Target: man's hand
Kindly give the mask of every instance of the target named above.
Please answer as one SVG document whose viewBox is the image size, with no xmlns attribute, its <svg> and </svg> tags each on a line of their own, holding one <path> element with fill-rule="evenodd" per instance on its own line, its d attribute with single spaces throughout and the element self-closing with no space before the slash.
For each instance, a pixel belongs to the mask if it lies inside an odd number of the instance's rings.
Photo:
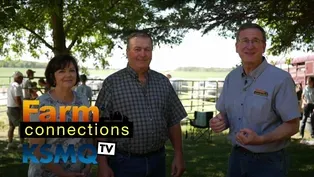
<svg viewBox="0 0 314 177">
<path fill-rule="evenodd" d="M 108 165 L 103 165 L 105 166 L 98 166 L 98 173 L 97 177 L 114 177 L 114 174 L 112 170 Z"/>
<path fill-rule="evenodd" d="M 250 129 L 242 129 L 237 133 L 236 138 L 236 139 L 240 144 L 245 145 L 256 145 L 263 144 L 263 140 L 262 137 L 257 135 L 257 133 Z"/>
<path fill-rule="evenodd" d="M 226 123 L 224 118 L 222 114 L 220 112 L 219 114 L 215 116 L 215 117 L 210 120 L 210 126 L 211 128 L 215 133 L 219 133 L 226 129 Z"/>
<path fill-rule="evenodd" d="M 172 169 L 171 176 L 176 177 L 181 177 L 183 173 L 185 170 L 185 164 L 183 159 L 183 155 L 175 155 L 175 156 L 172 163 Z"/>
</svg>

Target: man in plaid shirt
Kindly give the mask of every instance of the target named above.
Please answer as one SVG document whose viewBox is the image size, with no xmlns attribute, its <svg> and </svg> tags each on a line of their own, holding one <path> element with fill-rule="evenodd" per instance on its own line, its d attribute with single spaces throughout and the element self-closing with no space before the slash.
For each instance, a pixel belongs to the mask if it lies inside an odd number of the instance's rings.
<svg viewBox="0 0 314 177">
<path fill-rule="evenodd" d="M 183 174 L 185 167 L 183 157 L 181 130 L 180 121 L 188 115 L 175 92 L 168 78 L 162 74 L 155 71 L 151 70 L 149 66 L 152 58 L 153 42 L 151 36 L 144 32 L 139 31 L 131 34 L 127 40 L 127 54 L 128 62 L 127 67 L 111 75 L 103 81 L 103 86 L 96 101 L 96 105 L 100 110 L 100 117 L 110 117 L 111 114 L 118 113 L 128 118 L 129 121 L 133 122 L 133 138 L 118 138 L 109 140 L 117 143 L 116 155 L 109 157 L 99 156 L 98 159 L 99 166 L 98 171 L 98 177 L 166 177 L 165 156 L 165 143 L 169 137 L 174 149 L 174 159 L 172 165 L 172 176 L 179 177 Z"/>
</svg>

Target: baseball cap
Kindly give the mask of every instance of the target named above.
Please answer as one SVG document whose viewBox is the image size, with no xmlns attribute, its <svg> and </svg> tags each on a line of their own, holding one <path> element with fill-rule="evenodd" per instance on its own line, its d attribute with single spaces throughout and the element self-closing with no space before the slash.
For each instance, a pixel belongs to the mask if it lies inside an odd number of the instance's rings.
<svg viewBox="0 0 314 177">
<path fill-rule="evenodd" d="M 12 77 L 16 78 L 14 77 L 23 77 L 23 74 L 19 71 L 15 71 L 12 76 Z"/>
<path fill-rule="evenodd" d="M 36 73 L 36 71 L 29 69 L 25 72 L 28 74 L 32 73 Z"/>
</svg>

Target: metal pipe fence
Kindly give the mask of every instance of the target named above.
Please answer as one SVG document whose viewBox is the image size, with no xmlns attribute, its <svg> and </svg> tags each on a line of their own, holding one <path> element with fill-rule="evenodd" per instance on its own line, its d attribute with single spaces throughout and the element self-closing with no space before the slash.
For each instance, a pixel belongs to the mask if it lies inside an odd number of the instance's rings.
<svg viewBox="0 0 314 177">
<path fill-rule="evenodd" d="M 190 115 L 194 113 L 194 111 L 216 111 L 215 104 L 222 90 L 224 80 L 217 80 L 213 79 L 209 80 L 193 80 L 187 79 L 185 80 L 170 80 L 174 89 L 181 101 L 186 110 Z M 7 89 L 9 84 L 13 79 L 7 76 L 0 76 L 3 80 L 5 78 L 9 81 L 6 83 L 0 83 L 0 114 L 6 112 Z M 93 93 L 92 102 L 93 106 L 97 98 L 99 92 L 102 86 L 103 79 L 94 79 L 90 78 L 86 84 L 92 88 Z M 38 82 L 38 79 L 44 77 L 35 77 L 32 81 Z M 39 87 L 37 89 L 45 89 Z"/>
</svg>

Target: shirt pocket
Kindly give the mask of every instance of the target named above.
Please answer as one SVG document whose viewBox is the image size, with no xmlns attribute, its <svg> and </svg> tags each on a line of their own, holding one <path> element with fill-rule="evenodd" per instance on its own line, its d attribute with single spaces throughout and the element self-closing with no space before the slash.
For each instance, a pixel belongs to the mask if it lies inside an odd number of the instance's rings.
<svg viewBox="0 0 314 177">
<path fill-rule="evenodd" d="M 247 97 L 247 102 L 246 100 L 247 105 L 247 109 L 245 111 L 247 114 L 248 123 L 252 125 L 259 124 L 263 124 L 267 122 L 268 122 L 268 118 L 270 113 L 272 112 L 271 99 L 265 96 L 253 95 L 251 95 Z"/>
</svg>

